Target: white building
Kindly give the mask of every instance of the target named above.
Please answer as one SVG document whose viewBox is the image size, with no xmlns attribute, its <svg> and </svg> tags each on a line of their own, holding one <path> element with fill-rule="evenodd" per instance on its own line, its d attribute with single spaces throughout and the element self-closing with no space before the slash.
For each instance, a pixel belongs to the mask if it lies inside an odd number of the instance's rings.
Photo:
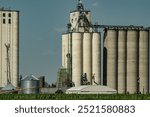
<svg viewBox="0 0 150 117">
<path fill-rule="evenodd" d="M 117 92 L 117 90 L 111 88 L 106 86 L 96 85 L 85 85 L 83 86 L 72 87 L 72 88 L 66 90 L 66 94 L 116 94 Z"/>
<path fill-rule="evenodd" d="M 14 10 L 10 10 L 0 9 L 0 87 L 3 87 L 10 83 L 15 86 L 17 86 L 17 84 L 19 73 L 19 11 Z"/>
</svg>

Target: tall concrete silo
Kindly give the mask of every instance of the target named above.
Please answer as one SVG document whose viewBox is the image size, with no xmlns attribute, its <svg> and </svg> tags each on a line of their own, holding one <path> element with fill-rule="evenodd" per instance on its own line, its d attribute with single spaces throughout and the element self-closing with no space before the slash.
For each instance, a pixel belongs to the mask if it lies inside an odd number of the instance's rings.
<svg viewBox="0 0 150 117">
<path fill-rule="evenodd" d="M 146 94 L 144 93 L 148 93 L 149 89 L 148 85 L 149 83 L 149 79 L 148 81 L 149 77 L 149 31 L 145 30 L 141 30 L 140 32 L 139 39 L 139 90 L 140 92 Z"/>
<path fill-rule="evenodd" d="M 12 31 L 13 37 L 11 38 L 17 38 L 14 40 L 12 39 L 13 43 L 10 44 L 12 44 L 11 48 L 12 46 L 11 50 L 12 48 L 12 53 L 13 53 L 11 57 L 12 57 L 12 61 L 13 61 L 15 62 L 11 64 L 13 64 L 11 70 L 12 68 L 12 76 L 11 74 L 12 78 L 12 83 L 15 87 L 16 86 L 18 85 L 19 71 L 19 19 L 18 15 L 19 17 L 19 12 L 14 12 L 11 14 L 15 17 L 13 19 L 15 24 L 17 24 L 13 27 Z M 11 26 L 10 27 L 11 29 Z"/>
<path fill-rule="evenodd" d="M 83 36 L 83 73 L 86 73 L 87 74 L 87 78 L 88 82 L 90 82 L 91 85 L 92 70 L 92 40 L 91 33 L 84 33 Z"/>
<path fill-rule="evenodd" d="M 82 57 L 83 59 L 82 55 L 83 55 L 82 51 L 83 47 L 82 44 L 83 40 L 82 39 L 82 33 L 72 33 L 72 81 L 75 85 L 76 86 L 80 86 L 81 84 L 81 76 L 83 72 L 82 63 L 83 65 Z"/>
<path fill-rule="evenodd" d="M 68 48 L 69 38 L 68 34 L 69 35 L 67 32 L 66 34 L 62 34 L 62 67 L 67 68 L 67 58 Z"/>
<path fill-rule="evenodd" d="M 116 30 L 108 29 L 110 30 L 106 30 L 105 35 L 105 41 L 104 45 L 107 50 L 107 86 L 112 87 L 110 88 L 116 89 L 117 87 L 116 88 L 117 83 L 116 85 L 117 79 L 117 36 L 118 38 L 117 32 Z"/>
<path fill-rule="evenodd" d="M 96 84 L 100 84 L 100 82 L 101 76 L 100 78 L 101 75 L 101 71 L 100 73 L 101 69 L 101 56 L 100 55 L 101 51 L 100 47 L 101 49 L 101 44 L 100 46 L 101 42 L 100 33 L 96 32 L 94 34 L 93 32 L 92 43 L 92 77 L 94 77 L 94 79 L 92 79 L 92 84 L 93 84 L 98 83 Z M 94 80 L 96 82 L 94 83 Z"/>
<path fill-rule="evenodd" d="M 134 30 L 128 30 L 127 33 L 127 92 L 131 93 L 132 94 L 137 92 L 137 87 L 138 71 L 138 39 L 139 35 L 138 31 Z"/>
<path fill-rule="evenodd" d="M 119 30 L 118 33 L 118 78 L 117 82 L 118 80 L 117 85 L 118 93 L 125 93 L 126 79 L 126 48 L 127 34 L 126 30 Z"/>
</svg>

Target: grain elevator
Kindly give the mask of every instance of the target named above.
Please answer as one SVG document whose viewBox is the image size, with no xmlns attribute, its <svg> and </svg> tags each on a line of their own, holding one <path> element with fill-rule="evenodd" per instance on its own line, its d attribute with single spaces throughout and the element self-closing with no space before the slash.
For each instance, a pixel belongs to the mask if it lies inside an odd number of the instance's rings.
<svg viewBox="0 0 150 117">
<path fill-rule="evenodd" d="M 91 22 L 91 13 L 89 10 L 85 10 L 83 5 L 81 1 L 80 0 L 77 6 L 77 9 L 71 12 L 70 13 L 70 18 L 68 26 L 68 30 L 67 33 L 62 34 L 62 67 L 67 68 L 68 73 L 68 77 L 72 82 L 74 86 L 78 86 L 86 84 L 92 85 L 96 84 L 100 84 L 100 37 L 100 33 L 95 30 L 94 30 L 93 26 Z"/>
<path fill-rule="evenodd" d="M 19 69 L 19 11 L 13 10 L 6 10 L 3 8 L 1 8 L 0 11 L 0 87 L 3 87 L 9 84 L 13 84 L 16 88 L 18 83 Z"/>
<path fill-rule="evenodd" d="M 145 94 L 149 92 L 149 33 L 150 27 L 137 26 L 129 25 L 130 26 L 110 25 L 106 25 L 92 24 L 91 16 L 91 12 L 89 10 L 85 10 L 83 5 L 81 1 L 79 0 L 76 10 L 70 12 L 70 16 L 68 26 L 68 31 L 62 34 L 62 67 L 67 69 L 67 79 L 72 82 L 72 86 L 89 85 L 105 85 L 116 90 L 119 93 L 130 93 L 128 94 L 140 93 Z"/>
</svg>

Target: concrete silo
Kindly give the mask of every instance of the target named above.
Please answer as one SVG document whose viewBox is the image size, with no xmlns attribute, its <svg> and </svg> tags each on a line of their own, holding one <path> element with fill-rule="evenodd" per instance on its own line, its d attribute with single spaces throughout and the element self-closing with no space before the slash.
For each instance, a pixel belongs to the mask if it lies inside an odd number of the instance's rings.
<svg viewBox="0 0 150 117">
<path fill-rule="evenodd" d="M 149 83 L 149 79 L 148 81 L 149 77 L 149 31 L 145 30 L 141 30 L 139 36 L 139 90 L 140 92 L 146 94 L 144 93 L 148 93 L 149 89 L 148 85 Z"/>
<path fill-rule="evenodd" d="M 101 56 L 100 55 L 101 51 L 100 47 L 101 48 L 100 44 L 101 44 L 100 32 L 99 34 L 98 32 L 96 33 L 97 32 L 93 33 L 92 42 L 92 78 L 95 78 L 93 79 L 92 80 L 92 84 L 93 84 L 97 83 L 95 84 L 100 84 L 101 69 Z M 95 83 L 94 82 L 95 80 Z"/>
<path fill-rule="evenodd" d="M 132 30 L 128 30 L 127 33 L 127 92 L 132 94 L 137 92 L 137 87 L 138 71 L 138 41 L 139 35 L 138 31 L 134 30 L 130 29 Z"/>
<path fill-rule="evenodd" d="M 83 73 L 86 73 L 87 75 L 87 77 L 88 83 L 89 81 L 91 85 L 92 70 L 92 40 L 91 33 L 83 33 Z"/>
<path fill-rule="evenodd" d="M 83 65 L 82 57 L 83 59 L 82 55 L 83 55 L 82 51 L 83 47 L 82 42 L 83 41 L 82 38 L 82 33 L 72 33 L 72 81 L 75 85 L 76 86 L 80 86 L 81 84 L 81 76 L 83 72 L 82 63 Z"/>
<path fill-rule="evenodd" d="M 69 36 L 68 35 L 70 34 L 62 34 L 62 67 L 67 68 L 67 60 L 68 46 Z"/>
<path fill-rule="evenodd" d="M 11 74 L 12 78 L 12 83 L 15 87 L 16 86 L 18 85 L 19 71 L 19 12 L 12 12 L 12 14 L 14 17 L 10 19 L 14 20 L 13 23 L 16 24 L 12 29 L 12 36 L 13 34 L 11 41 L 12 39 L 11 47 L 11 51 L 12 49 L 11 53 L 14 53 L 10 56 L 12 57 L 12 61 L 14 61 L 12 64 L 12 68 L 11 66 L 12 72 L 11 71 L 12 76 Z M 14 41 L 13 39 L 14 37 Z M 10 27 L 11 29 L 11 26 Z"/>
<path fill-rule="evenodd" d="M 127 34 L 126 30 L 119 30 L 118 33 L 118 77 L 117 82 L 118 80 L 117 85 L 118 93 L 125 93 L 126 79 L 126 48 Z"/>
<path fill-rule="evenodd" d="M 106 70 L 107 74 L 107 86 L 112 87 L 110 88 L 116 89 L 117 87 L 116 88 L 117 83 L 116 85 L 117 79 L 117 35 L 118 37 L 117 32 L 118 31 L 111 29 L 107 30 L 106 29 L 105 36 L 104 45 L 107 50 L 107 72 Z"/>
</svg>

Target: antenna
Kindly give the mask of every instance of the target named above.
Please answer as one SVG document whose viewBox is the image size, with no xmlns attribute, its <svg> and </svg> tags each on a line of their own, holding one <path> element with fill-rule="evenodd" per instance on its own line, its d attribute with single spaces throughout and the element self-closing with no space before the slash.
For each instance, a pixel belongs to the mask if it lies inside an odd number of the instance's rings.
<svg viewBox="0 0 150 117">
<path fill-rule="evenodd" d="M 80 11 L 84 11 L 84 7 L 81 0 L 78 0 L 77 10 L 78 9 Z"/>
</svg>

